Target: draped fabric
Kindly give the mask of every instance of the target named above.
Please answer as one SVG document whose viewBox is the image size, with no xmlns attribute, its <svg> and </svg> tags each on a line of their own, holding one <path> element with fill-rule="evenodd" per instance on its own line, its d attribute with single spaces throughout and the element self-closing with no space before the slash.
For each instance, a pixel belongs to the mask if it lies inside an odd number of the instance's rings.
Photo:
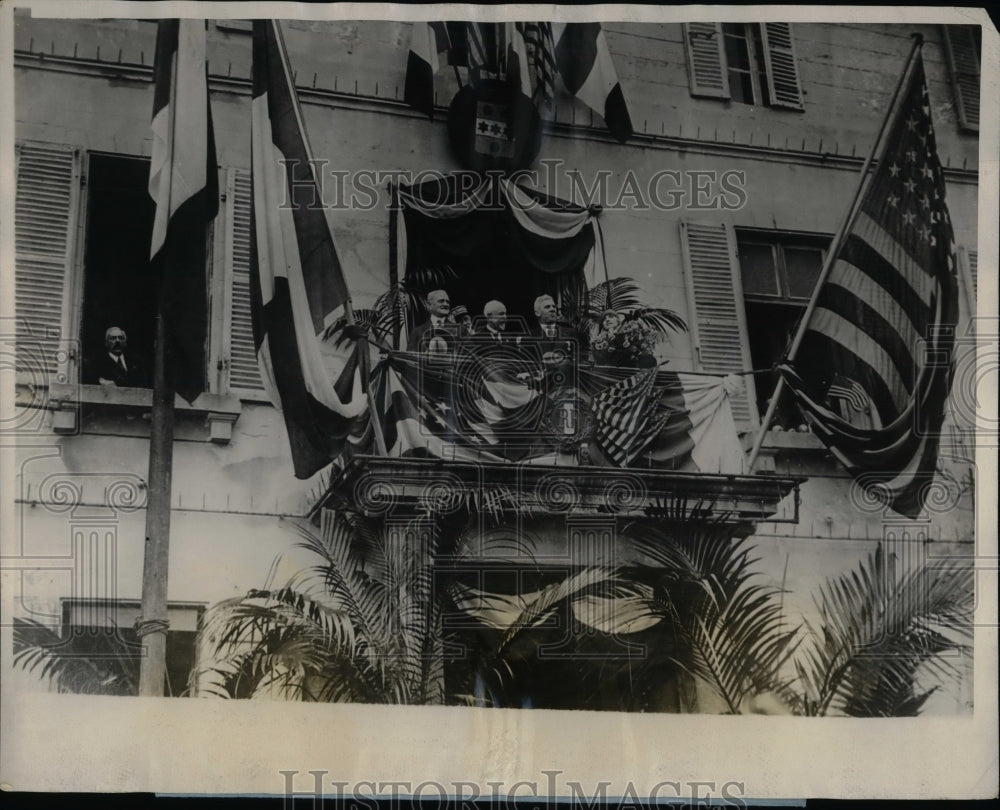
<svg viewBox="0 0 1000 810">
<path fill-rule="evenodd" d="M 413 352 L 394 352 L 375 369 L 375 379 L 389 455 L 535 464 L 610 466 L 743 475 L 746 464 L 728 400 L 733 387 L 729 378 L 652 370 L 644 371 L 582 364 L 576 369 L 575 386 L 553 386 L 550 376 L 520 373 L 532 366 L 530 345 L 519 356 L 515 353 L 481 362 L 471 350 L 435 358 Z M 655 426 L 629 454 L 627 463 L 609 453 L 603 422 L 627 416 L 614 401 L 613 392 L 640 374 L 647 391 L 635 421 Z"/>
<path fill-rule="evenodd" d="M 413 186 L 399 186 L 399 200 L 403 213 L 397 244 L 399 265 L 409 271 L 420 264 L 422 255 L 431 252 L 460 260 L 494 252 L 503 244 L 529 267 L 541 273 L 554 274 L 576 271 L 583 271 L 590 287 L 607 277 L 602 252 L 597 244 L 596 209 L 581 207 L 526 188 L 506 179 L 489 176 L 485 178 L 463 173 Z"/>
</svg>

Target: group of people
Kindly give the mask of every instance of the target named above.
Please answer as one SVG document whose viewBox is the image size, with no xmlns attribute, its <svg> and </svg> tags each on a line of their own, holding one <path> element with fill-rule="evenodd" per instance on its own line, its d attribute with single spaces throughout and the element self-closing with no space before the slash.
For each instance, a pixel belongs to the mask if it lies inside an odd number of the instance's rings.
<svg viewBox="0 0 1000 810">
<path fill-rule="evenodd" d="M 536 348 L 547 365 L 552 363 L 554 354 L 557 362 L 579 359 L 581 352 L 581 333 L 561 317 L 554 299 L 549 295 L 541 295 L 534 300 L 535 325 L 525 329 L 518 324 L 511 328 L 504 303 L 498 300 L 491 300 L 484 305 L 482 315 L 475 320 L 464 305 L 452 306 L 447 291 L 439 289 L 426 294 L 425 303 L 429 318 L 413 328 L 409 334 L 408 347 L 410 351 L 439 355 L 450 354 L 463 345 L 482 344 L 529 346 Z M 643 352 L 632 349 L 627 341 L 617 340 L 626 321 L 621 313 L 609 310 L 601 314 L 586 346 L 594 363 L 611 366 L 642 366 L 655 365 L 652 355 L 643 356 Z"/>
<path fill-rule="evenodd" d="M 408 347 L 410 351 L 440 353 L 453 352 L 460 342 L 474 337 L 480 342 L 508 345 L 520 344 L 523 338 L 553 341 L 575 341 L 575 332 L 559 320 L 557 307 L 551 295 L 541 295 L 534 302 L 534 312 L 537 324 L 525 332 L 518 327 L 510 328 L 506 305 L 498 300 L 491 300 L 484 305 L 482 316 L 475 321 L 464 304 L 452 307 L 447 291 L 439 289 L 429 292 L 424 300 L 429 318 L 413 328 L 409 334 Z"/>
</svg>

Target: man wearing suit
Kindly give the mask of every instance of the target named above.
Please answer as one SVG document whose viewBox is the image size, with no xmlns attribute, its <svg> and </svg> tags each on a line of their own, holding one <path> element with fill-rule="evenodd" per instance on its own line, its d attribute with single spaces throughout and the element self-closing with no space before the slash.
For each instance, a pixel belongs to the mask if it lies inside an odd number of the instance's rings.
<svg viewBox="0 0 1000 810">
<path fill-rule="evenodd" d="M 509 333 L 507 329 L 507 311 L 505 305 L 497 300 L 491 300 L 485 304 L 483 314 L 485 322 L 483 329 L 478 334 L 482 337 L 482 342 L 487 344 L 504 345 L 519 343 L 519 338 Z"/>
<path fill-rule="evenodd" d="M 135 364 L 134 358 L 126 358 L 125 351 L 127 344 L 127 335 L 119 326 L 111 326 L 106 330 L 105 337 L 106 352 L 99 355 L 94 363 L 95 373 L 98 382 L 103 385 L 128 386 L 138 385 L 138 370 Z"/>
<path fill-rule="evenodd" d="M 537 341 L 538 349 L 546 366 L 576 361 L 575 347 L 577 336 L 573 330 L 559 322 L 557 309 L 553 298 L 548 295 L 541 295 L 534 301 L 534 312 L 539 324 L 528 333 Z"/>
<path fill-rule="evenodd" d="M 425 303 L 429 316 L 428 320 L 414 327 L 408 336 L 408 347 L 410 351 L 438 353 L 446 353 L 454 348 L 457 338 L 457 327 L 447 319 L 451 309 L 449 294 L 444 290 L 432 290 L 426 296 Z"/>
</svg>

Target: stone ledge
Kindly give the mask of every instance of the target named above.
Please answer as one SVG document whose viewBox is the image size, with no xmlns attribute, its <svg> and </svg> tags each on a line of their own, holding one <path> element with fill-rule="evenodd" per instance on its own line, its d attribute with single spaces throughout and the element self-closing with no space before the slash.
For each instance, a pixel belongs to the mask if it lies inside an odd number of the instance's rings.
<svg viewBox="0 0 1000 810">
<path fill-rule="evenodd" d="M 52 412 L 52 428 L 55 433 L 63 435 L 76 435 L 82 432 L 107 432 L 100 429 L 85 429 L 83 417 L 124 415 L 132 425 L 142 425 L 146 421 L 141 418 L 152 411 L 152 389 L 95 385 L 77 385 L 62 383 L 51 383 L 44 407 Z M 242 413 L 242 404 L 239 397 L 206 393 L 201 394 L 192 405 L 175 395 L 175 414 L 178 422 L 200 424 L 200 430 L 193 431 L 187 438 L 221 444 L 230 443 L 233 425 Z"/>
</svg>

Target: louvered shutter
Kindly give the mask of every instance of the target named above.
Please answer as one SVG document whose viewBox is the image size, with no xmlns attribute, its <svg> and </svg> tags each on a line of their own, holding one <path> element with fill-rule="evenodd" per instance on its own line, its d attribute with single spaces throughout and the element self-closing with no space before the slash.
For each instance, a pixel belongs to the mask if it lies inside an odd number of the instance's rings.
<svg viewBox="0 0 1000 810">
<path fill-rule="evenodd" d="M 979 132 L 980 81 L 980 54 L 981 30 L 978 26 L 962 25 L 943 25 L 945 46 L 956 102 L 956 110 L 960 126 L 965 130 Z"/>
<path fill-rule="evenodd" d="M 977 308 L 977 250 L 961 247 L 959 251 L 959 267 L 960 285 L 963 292 L 964 309 L 968 314 L 969 328 L 974 331 Z"/>
<path fill-rule="evenodd" d="M 681 236 L 690 318 L 689 318 L 696 370 L 708 373 L 725 374 L 750 370 L 751 364 L 740 274 L 737 263 L 735 238 L 732 228 L 723 223 L 681 222 Z M 760 424 L 754 403 L 756 399 L 752 376 L 745 376 L 746 392 L 733 398 L 731 404 L 737 427 L 742 431 L 755 429 Z"/>
<path fill-rule="evenodd" d="M 75 232 L 79 208 L 81 160 L 79 150 L 64 146 L 23 142 L 17 148 L 15 218 L 15 260 L 16 370 L 32 374 L 34 384 L 46 384 L 52 379 L 68 381 L 71 352 L 67 351 L 68 337 L 64 332 L 66 309 L 65 302 L 74 258 Z"/>
<path fill-rule="evenodd" d="M 803 110 L 803 99 L 791 27 L 791 23 L 762 23 L 761 28 L 761 35 L 770 106 Z"/>
<path fill-rule="evenodd" d="M 730 98 L 728 79 L 728 68 L 723 43 L 722 27 L 720 23 L 687 23 L 682 25 L 687 55 L 690 89 L 691 95 L 726 99 Z"/>
<path fill-rule="evenodd" d="M 228 386 L 230 390 L 255 398 L 266 398 L 260 376 L 253 337 L 250 300 L 251 182 L 249 171 L 230 169 L 227 185 L 226 252 L 226 268 L 229 294 L 225 352 L 228 357 Z"/>
</svg>

